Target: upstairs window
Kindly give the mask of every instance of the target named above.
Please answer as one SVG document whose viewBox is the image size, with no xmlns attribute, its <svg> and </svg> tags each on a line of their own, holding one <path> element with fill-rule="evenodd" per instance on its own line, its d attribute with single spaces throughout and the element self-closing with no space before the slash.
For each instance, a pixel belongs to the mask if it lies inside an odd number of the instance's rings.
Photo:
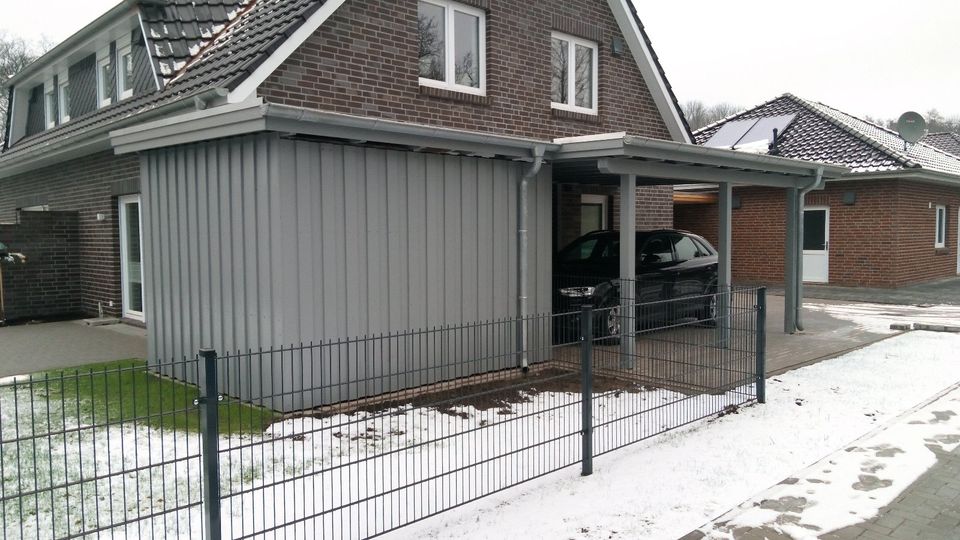
<svg viewBox="0 0 960 540">
<path fill-rule="evenodd" d="M 55 89 L 53 88 L 52 81 L 45 84 L 44 97 L 44 110 L 45 126 L 47 129 L 55 127 L 57 122 L 57 102 Z"/>
<path fill-rule="evenodd" d="M 419 54 L 419 80 L 421 85 L 480 95 L 485 94 L 485 12 L 444 0 L 420 0 L 418 14 Z"/>
<path fill-rule="evenodd" d="M 68 76 L 65 71 L 58 76 L 58 87 L 57 91 L 59 123 L 67 123 L 70 119 L 70 86 Z"/>
<path fill-rule="evenodd" d="M 132 49 L 128 39 L 127 42 L 122 44 L 118 40 L 117 47 L 117 67 L 116 71 L 117 89 L 118 101 L 132 97 L 133 93 L 133 62 Z"/>
<path fill-rule="evenodd" d="M 97 68 L 97 93 L 98 107 L 101 108 L 110 105 L 112 101 L 113 87 L 112 63 L 110 58 L 109 49 L 98 53 Z"/>
<path fill-rule="evenodd" d="M 935 248 L 945 248 L 946 244 L 947 216 L 946 206 L 938 205 L 936 208 L 936 227 Z"/>
<path fill-rule="evenodd" d="M 596 43 L 559 33 L 553 33 L 551 50 L 552 68 L 552 108 L 588 114 L 597 114 L 598 72 L 598 47 Z"/>
</svg>

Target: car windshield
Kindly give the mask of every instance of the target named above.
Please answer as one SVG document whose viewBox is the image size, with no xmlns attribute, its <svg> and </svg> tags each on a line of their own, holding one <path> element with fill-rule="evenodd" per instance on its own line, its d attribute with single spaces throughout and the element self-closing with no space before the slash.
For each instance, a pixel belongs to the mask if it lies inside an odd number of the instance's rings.
<svg viewBox="0 0 960 540">
<path fill-rule="evenodd" d="M 588 261 L 607 243 L 606 238 L 595 236 L 581 238 L 577 240 L 564 249 L 560 256 L 561 262 L 571 263 Z"/>
</svg>

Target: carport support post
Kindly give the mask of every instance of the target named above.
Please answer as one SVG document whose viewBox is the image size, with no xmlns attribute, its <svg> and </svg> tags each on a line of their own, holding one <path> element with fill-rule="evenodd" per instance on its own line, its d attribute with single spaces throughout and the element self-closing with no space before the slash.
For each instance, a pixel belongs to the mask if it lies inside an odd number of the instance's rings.
<svg viewBox="0 0 960 540">
<path fill-rule="evenodd" d="M 717 347 L 725 347 L 729 344 L 730 332 L 730 297 L 732 281 L 732 185 L 728 182 L 718 184 L 718 250 L 717 315 Z"/>
<path fill-rule="evenodd" d="M 799 261 L 798 239 L 799 223 L 799 190 L 795 188 L 788 188 L 786 194 L 786 225 L 784 283 L 785 290 L 784 311 L 784 333 L 789 334 L 795 334 L 797 329 L 796 310 L 798 301 Z"/>
<path fill-rule="evenodd" d="M 221 525 L 219 473 L 219 421 L 218 414 L 219 394 L 217 386 L 217 352 L 212 349 L 201 349 L 199 353 L 200 361 L 200 395 L 196 402 L 199 407 L 202 447 L 202 500 L 204 532 L 204 540 L 221 540 Z"/>
<path fill-rule="evenodd" d="M 620 196 L 620 215 L 619 219 L 620 241 L 620 314 L 621 318 L 620 333 L 621 368 L 632 370 L 635 362 L 636 308 L 636 223 L 636 175 L 621 175 Z"/>
</svg>

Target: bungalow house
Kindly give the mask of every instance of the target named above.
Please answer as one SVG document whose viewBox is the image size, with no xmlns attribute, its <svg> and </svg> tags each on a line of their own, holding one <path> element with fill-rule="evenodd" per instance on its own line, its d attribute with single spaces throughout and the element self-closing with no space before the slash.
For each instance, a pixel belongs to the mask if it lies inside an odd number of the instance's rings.
<svg viewBox="0 0 960 540">
<path fill-rule="evenodd" d="M 835 178 L 843 168 L 696 146 L 633 6 L 628 0 L 401 0 L 199 0 L 193 3 L 126 0 L 10 80 L 11 111 L 6 124 L 7 142 L 0 156 L 0 220 L 13 221 L 28 210 L 79 212 L 78 287 L 82 311 L 145 321 L 150 358 L 192 357 L 200 346 L 239 350 L 551 311 L 552 247 L 581 228 L 583 220 L 621 230 L 621 275 L 635 277 L 635 227 L 669 225 L 672 184 L 707 181 L 769 185 L 792 191 L 812 183 L 817 174 Z M 729 250 L 721 237 L 721 286 L 729 283 Z M 718 216 L 729 216 L 729 199 L 720 199 Z"/>
<path fill-rule="evenodd" d="M 695 132 L 696 143 L 706 146 L 735 147 L 747 151 L 847 166 L 851 171 L 806 193 L 803 212 L 802 273 L 804 282 L 849 286 L 890 287 L 954 277 L 959 273 L 958 232 L 960 205 L 960 157 L 947 152 L 960 148 L 954 136 L 931 134 L 917 144 L 907 143 L 894 131 L 867 122 L 828 106 L 787 94 Z M 733 189 L 733 278 L 740 282 L 776 283 L 782 279 L 785 259 L 782 237 L 786 225 L 783 218 L 784 200 L 776 191 L 764 187 L 742 186 Z M 716 239 L 716 213 L 710 188 L 678 189 L 675 198 L 675 225 Z M 751 142 L 747 132 L 765 124 L 768 128 Z"/>
</svg>

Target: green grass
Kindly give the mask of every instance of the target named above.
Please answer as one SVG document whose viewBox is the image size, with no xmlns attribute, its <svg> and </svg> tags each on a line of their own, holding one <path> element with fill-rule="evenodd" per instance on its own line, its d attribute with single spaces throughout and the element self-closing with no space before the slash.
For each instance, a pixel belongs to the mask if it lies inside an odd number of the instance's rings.
<svg viewBox="0 0 960 540">
<path fill-rule="evenodd" d="M 31 386 L 36 397 L 44 397 L 53 403 L 62 400 L 65 413 L 68 417 L 77 417 L 80 422 L 95 425 L 133 421 L 156 428 L 199 431 L 199 414 L 194 401 L 200 394 L 196 386 L 160 376 L 147 369 L 145 361 L 123 360 L 79 367 L 35 373 L 31 375 L 32 381 L 18 384 L 21 392 L 26 390 L 23 386 Z M 224 434 L 261 434 L 266 426 L 279 419 L 280 415 L 266 408 L 226 400 L 219 403 L 219 433 Z"/>
</svg>

